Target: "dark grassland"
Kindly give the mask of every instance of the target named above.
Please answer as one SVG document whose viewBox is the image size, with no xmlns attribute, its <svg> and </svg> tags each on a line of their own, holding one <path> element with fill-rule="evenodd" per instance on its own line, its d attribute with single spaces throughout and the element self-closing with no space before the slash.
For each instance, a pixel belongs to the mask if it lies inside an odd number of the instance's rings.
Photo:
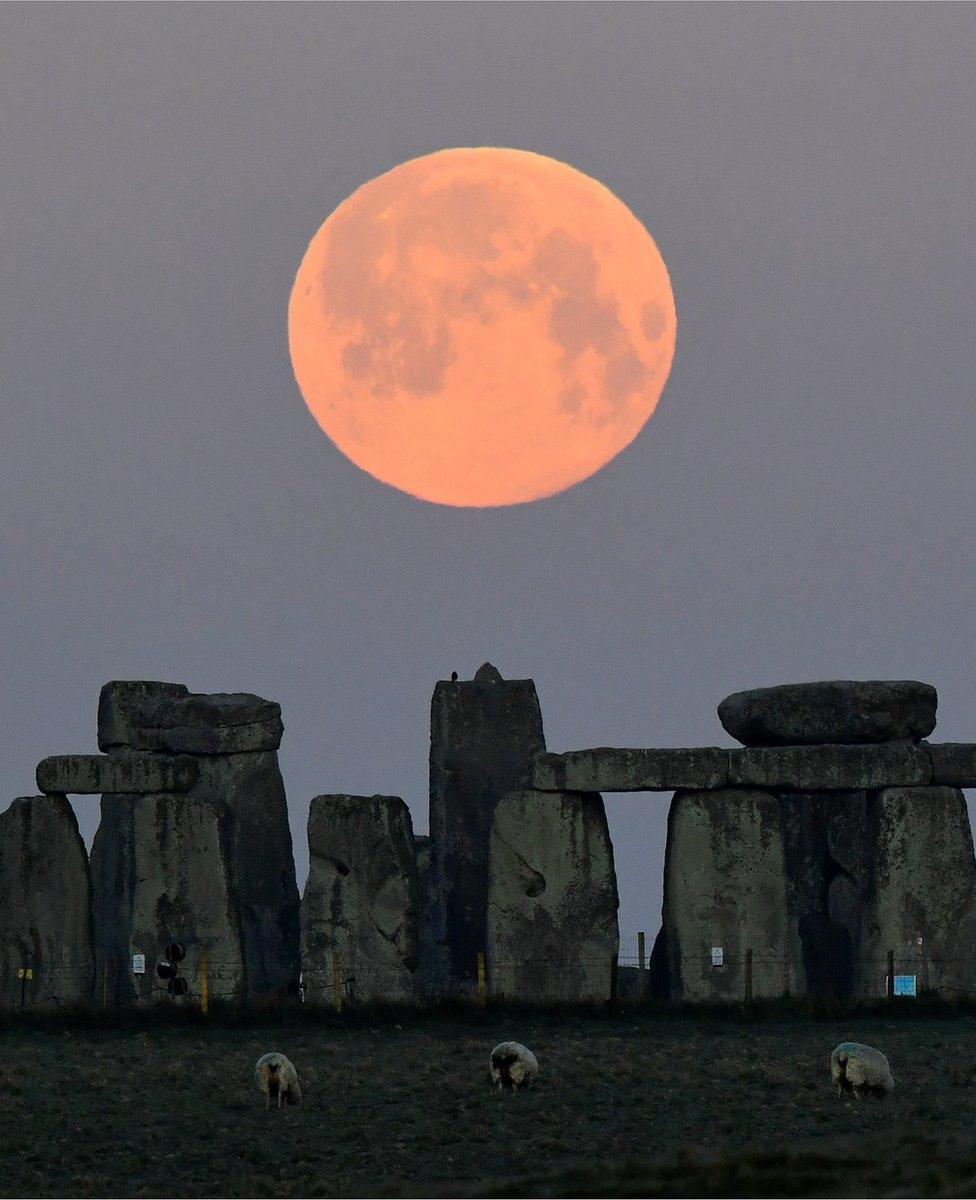
<svg viewBox="0 0 976 1200">
<path fill-rule="evenodd" d="M 976 1013 L 898 1008 L 871 1013 L 826 1015 L 795 1009 L 697 1014 L 648 1008 L 581 1014 L 488 1011 L 332 1016 L 303 1013 L 182 1019 L 8 1021 L 0 1027 L 0 1194 L 7 1196 L 858 1196 L 976 1195 Z M 828 1057 L 833 1044 L 850 1038 L 879 1046 L 892 1060 L 895 1098 L 880 1103 L 835 1097 L 829 1082 Z M 486 1054 L 496 1042 L 511 1037 L 525 1041 L 541 1058 L 538 1086 L 520 1095 L 500 1095 L 486 1083 Z M 273 1048 L 288 1054 L 298 1068 L 306 1102 L 298 1108 L 266 1112 L 251 1078 L 257 1056 Z"/>
</svg>

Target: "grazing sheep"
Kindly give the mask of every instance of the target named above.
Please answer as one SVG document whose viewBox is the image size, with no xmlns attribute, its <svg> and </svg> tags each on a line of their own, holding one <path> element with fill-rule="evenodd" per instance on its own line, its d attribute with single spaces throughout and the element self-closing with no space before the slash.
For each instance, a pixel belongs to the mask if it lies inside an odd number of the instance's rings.
<svg viewBox="0 0 976 1200">
<path fill-rule="evenodd" d="M 265 1096 L 266 1108 L 270 1107 L 272 1097 L 276 1097 L 279 1109 L 283 1104 L 296 1105 L 303 1099 L 295 1067 L 286 1056 L 276 1051 L 261 1056 L 256 1063 L 254 1074 L 255 1081 L 260 1092 Z"/>
<path fill-rule="evenodd" d="M 866 1095 L 885 1096 L 893 1092 L 894 1084 L 887 1057 L 874 1047 L 852 1042 L 844 1042 L 835 1047 L 831 1055 L 831 1070 L 832 1080 L 840 1095 L 843 1091 L 852 1092 L 859 1099 Z"/>
<path fill-rule="evenodd" d="M 499 1090 L 508 1090 L 514 1092 L 531 1085 L 537 1077 L 539 1066 L 537 1058 L 528 1048 L 518 1042 L 508 1041 L 497 1045 L 492 1051 L 490 1057 L 490 1078 Z"/>
</svg>

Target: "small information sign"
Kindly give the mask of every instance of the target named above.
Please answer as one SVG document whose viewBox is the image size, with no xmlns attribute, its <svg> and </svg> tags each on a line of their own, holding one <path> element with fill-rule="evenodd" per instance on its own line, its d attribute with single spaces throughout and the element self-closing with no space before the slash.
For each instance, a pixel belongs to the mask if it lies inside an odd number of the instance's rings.
<svg viewBox="0 0 976 1200">
<path fill-rule="evenodd" d="M 894 975 L 894 995 L 915 997 L 917 994 L 917 979 L 916 975 Z"/>
<path fill-rule="evenodd" d="M 140 975 L 145 974 L 146 970 L 146 955 L 141 953 L 132 955 L 132 973 Z"/>
<path fill-rule="evenodd" d="M 711 949 L 711 961 L 713 968 L 722 967 L 724 964 L 724 951 L 722 946 L 713 946 Z"/>
<path fill-rule="evenodd" d="M 24 967 L 18 969 L 18 979 L 33 980 L 33 968 L 22 968 Z"/>
</svg>

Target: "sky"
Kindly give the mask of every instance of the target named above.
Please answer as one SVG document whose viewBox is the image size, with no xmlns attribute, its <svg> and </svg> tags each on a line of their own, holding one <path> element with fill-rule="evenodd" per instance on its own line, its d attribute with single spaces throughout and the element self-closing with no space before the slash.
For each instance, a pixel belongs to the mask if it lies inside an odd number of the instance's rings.
<svg viewBox="0 0 976 1200">
<path fill-rule="evenodd" d="M 959 5 L 404 5 L 2 5 L 0 15 L 0 774 L 7 797 L 34 793 L 34 765 L 47 754 L 96 751 L 97 691 L 110 678 L 172 679 L 199 691 L 252 691 L 281 702 L 286 731 L 281 751 L 301 887 L 308 866 L 305 827 L 309 798 L 327 792 L 400 794 L 425 832 L 430 701 L 434 681 L 493 662 L 504 676 L 536 679 L 551 751 L 602 745 L 731 745 L 715 714 L 719 700 L 739 688 L 820 678 L 919 678 L 940 690 L 939 740 L 975 740 L 976 157 L 972 151 L 976 8 Z M 310 235 L 359 185 L 405 160 L 448 146 L 526 148 L 567 162 L 608 186 L 650 230 L 670 270 L 679 322 L 675 363 L 656 413 L 634 443 L 591 479 L 546 501 L 484 511 L 430 505 L 377 482 L 347 461 L 313 422 L 293 380 L 286 338 L 287 297 Z M 620 888 L 622 945 L 659 928 L 667 795 L 607 796 Z M 86 839 L 97 824 L 97 797 L 75 799 Z"/>
</svg>

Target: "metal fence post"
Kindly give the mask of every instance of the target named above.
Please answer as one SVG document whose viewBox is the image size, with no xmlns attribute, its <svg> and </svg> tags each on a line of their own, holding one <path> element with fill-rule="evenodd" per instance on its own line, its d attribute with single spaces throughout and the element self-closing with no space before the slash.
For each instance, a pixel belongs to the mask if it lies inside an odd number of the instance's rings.
<svg viewBox="0 0 976 1200">
<path fill-rule="evenodd" d="M 638 968 L 639 972 L 638 995 L 643 998 L 645 992 L 646 980 L 645 945 L 645 933 L 641 930 L 638 934 Z"/>
<path fill-rule="evenodd" d="M 887 956 L 887 990 L 889 1000 L 893 1000 L 895 995 L 894 988 L 894 954 L 893 950 L 889 950 Z"/>
<path fill-rule="evenodd" d="M 747 948 L 745 952 L 744 995 L 746 1004 L 753 1000 L 753 952 L 752 948 Z"/>
<path fill-rule="evenodd" d="M 337 1011 L 341 1013 L 343 1009 L 342 980 L 341 973 L 341 962 L 339 952 L 333 952 L 332 957 L 332 975 L 334 1004 Z"/>
<path fill-rule="evenodd" d="M 199 992 L 200 1009 L 203 1015 L 207 1015 L 209 1011 L 209 988 L 208 965 L 207 956 L 205 951 L 201 951 L 198 956 Z"/>
<path fill-rule="evenodd" d="M 487 1003 L 487 987 L 486 964 L 485 955 L 484 951 L 480 950 L 477 953 L 477 992 L 479 1004 L 484 1005 Z"/>
</svg>

